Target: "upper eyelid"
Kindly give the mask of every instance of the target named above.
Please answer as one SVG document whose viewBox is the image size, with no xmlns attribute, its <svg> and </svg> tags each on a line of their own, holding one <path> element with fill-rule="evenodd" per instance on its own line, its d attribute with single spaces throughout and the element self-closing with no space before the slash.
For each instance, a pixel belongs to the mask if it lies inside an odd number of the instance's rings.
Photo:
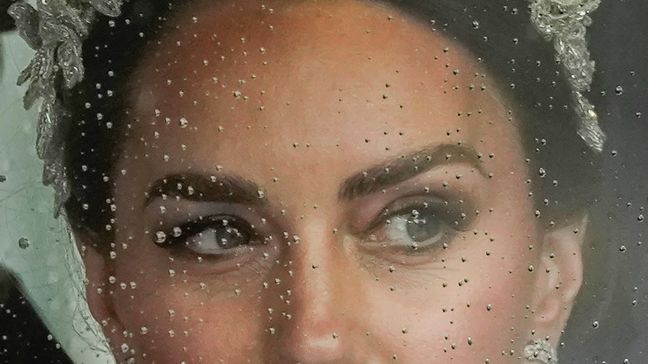
<svg viewBox="0 0 648 364">
<path fill-rule="evenodd" d="M 433 206 L 442 204 L 446 205 L 447 200 L 438 196 L 434 195 L 426 195 L 414 194 L 407 196 L 402 196 L 392 201 L 380 210 L 380 213 L 372 221 L 384 219 L 389 216 L 392 216 L 406 209 L 413 207 L 420 206 L 426 203 L 428 203 Z M 412 198 L 411 202 L 402 202 L 402 200 L 407 200 Z M 419 201 L 414 199 L 420 197 Z M 399 206 L 398 204 L 402 204 Z"/>
<path fill-rule="evenodd" d="M 189 220 L 182 224 L 182 226 L 191 225 L 201 227 L 199 228 L 206 227 L 216 225 L 223 220 L 227 220 L 227 217 L 231 217 L 231 220 L 243 220 L 252 227 L 253 225 L 248 220 L 243 217 L 231 214 L 223 213 L 221 214 L 212 214 L 205 216 L 201 218 L 197 218 L 192 220 Z"/>
<path fill-rule="evenodd" d="M 376 217 L 372 219 L 367 228 L 365 233 L 370 233 L 378 227 L 382 223 L 391 216 L 397 215 L 400 212 L 411 207 L 421 205 L 427 202 L 437 206 L 442 205 L 447 207 L 451 210 L 452 203 L 451 201 L 460 199 L 456 196 L 453 197 L 449 196 L 442 196 L 433 193 L 423 195 L 419 194 L 405 195 L 393 200 L 380 210 L 380 212 Z M 396 208 L 391 207 L 403 200 L 412 198 L 412 202 L 408 203 L 404 203 Z M 472 203 L 464 201 L 465 206 L 470 207 Z M 420 196 L 420 200 L 416 200 L 414 199 Z M 455 229 L 455 224 L 450 225 Z"/>
<path fill-rule="evenodd" d="M 188 204 L 185 206 L 171 205 L 152 203 L 148 208 L 155 207 L 166 206 L 165 213 L 153 214 L 159 216 L 164 225 L 181 224 L 195 220 L 197 220 L 202 216 L 206 218 L 219 215 L 230 215 L 239 217 L 249 221 L 254 220 L 259 220 L 266 217 L 266 211 L 262 208 L 252 207 L 243 204 L 218 202 L 181 200 L 172 202 L 176 203 Z"/>
<path fill-rule="evenodd" d="M 407 196 L 407 195 L 399 198 L 391 202 L 385 207 L 381 210 L 384 212 L 388 211 L 393 212 L 397 212 L 412 206 L 422 205 L 426 203 L 433 204 L 446 204 L 448 200 L 435 195 L 413 195 Z M 419 200 L 414 200 L 408 203 L 402 203 L 402 200 L 414 199 L 420 196 L 422 198 Z M 399 202 L 402 205 L 398 206 Z"/>
</svg>

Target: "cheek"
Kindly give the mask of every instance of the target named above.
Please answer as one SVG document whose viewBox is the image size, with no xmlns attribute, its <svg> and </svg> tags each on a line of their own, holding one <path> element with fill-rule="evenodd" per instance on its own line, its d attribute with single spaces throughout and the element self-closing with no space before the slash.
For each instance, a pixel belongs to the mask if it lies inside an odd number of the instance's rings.
<svg viewBox="0 0 648 364">
<path fill-rule="evenodd" d="M 261 293 L 243 289 L 241 293 L 233 288 L 226 291 L 221 289 L 218 283 L 210 284 L 214 279 L 206 277 L 204 282 L 187 279 L 168 279 L 168 273 L 160 279 L 159 272 L 150 269 L 146 279 L 140 279 L 137 290 L 117 292 L 115 296 L 116 313 L 126 330 L 134 334 L 133 345 L 140 354 L 145 353 L 152 360 L 158 362 L 198 362 L 215 363 L 224 360 L 228 362 L 244 362 L 244 358 L 260 347 L 259 340 L 265 334 L 267 317 L 263 310 L 259 298 Z"/>
<path fill-rule="evenodd" d="M 431 279 L 426 283 L 416 283 L 414 287 L 400 289 L 397 283 L 398 278 L 393 279 L 389 288 L 386 282 L 368 291 L 370 317 L 366 320 L 370 331 L 392 352 L 405 362 L 420 362 L 434 358 L 438 360 L 457 360 L 461 362 L 482 362 L 486 359 L 500 359 L 502 353 L 521 347 L 520 337 L 525 337 L 525 319 L 530 313 L 526 307 L 530 302 L 530 286 L 533 281 L 531 274 L 521 274 L 518 264 L 501 264 L 495 258 L 487 263 L 474 261 L 460 270 L 458 264 L 448 263 L 448 268 L 425 274 L 431 276 L 438 275 L 444 278 Z"/>
<path fill-rule="evenodd" d="M 118 242 L 130 234 L 128 248 L 121 251 L 113 261 L 115 282 L 112 286 L 115 315 L 133 339 L 123 339 L 140 354 L 146 354 L 150 361 L 161 362 L 196 362 L 215 363 L 223 361 L 230 362 L 244 362 L 244 358 L 260 347 L 259 339 L 266 335 L 268 316 L 262 305 L 262 276 L 256 273 L 254 269 L 263 270 L 260 266 L 249 267 L 245 266 L 232 272 L 218 274 L 209 262 L 201 263 L 173 257 L 168 250 L 156 246 L 146 234 L 136 234 L 136 227 L 127 227 L 130 231 L 123 230 L 118 233 Z"/>
</svg>

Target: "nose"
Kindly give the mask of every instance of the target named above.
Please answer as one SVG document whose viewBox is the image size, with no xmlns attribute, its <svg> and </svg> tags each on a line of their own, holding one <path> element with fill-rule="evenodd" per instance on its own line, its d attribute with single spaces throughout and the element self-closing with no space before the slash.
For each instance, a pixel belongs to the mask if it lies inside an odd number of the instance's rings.
<svg viewBox="0 0 648 364">
<path fill-rule="evenodd" d="M 274 319 L 275 331 L 274 338 L 268 344 L 269 357 L 277 358 L 272 362 L 291 363 L 338 363 L 354 361 L 360 346 L 358 340 L 362 325 L 358 311 L 362 305 L 362 295 L 360 291 L 360 283 L 350 260 L 337 236 L 322 223 L 310 222 L 305 229 L 301 229 L 300 240 L 285 250 L 283 269 L 287 271 L 286 278 L 286 285 L 281 292 L 283 300 L 275 303 L 281 306 L 282 311 L 278 318 Z"/>
</svg>

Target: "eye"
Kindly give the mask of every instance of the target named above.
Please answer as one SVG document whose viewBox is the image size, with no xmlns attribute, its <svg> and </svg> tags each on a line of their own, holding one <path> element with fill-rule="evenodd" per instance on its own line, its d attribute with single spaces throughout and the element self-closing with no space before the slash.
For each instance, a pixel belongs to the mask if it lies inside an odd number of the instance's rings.
<svg viewBox="0 0 648 364">
<path fill-rule="evenodd" d="M 188 249 L 194 253 L 204 256 L 222 256 L 237 255 L 252 249 L 255 245 L 259 245 L 264 242 L 257 233 L 255 229 L 249 222 L 242 218 L 230 215 L 217 215 L 204 218 L 188 223 L 181 227 L 174 228 L 172 234 L 172 238 L 167 239 L 168 235 L 166 233 L 158 234 L 156 243 L 163 246 Z"/>
<path fill-rule="evenodd" d="M 466 229 L 470 222 L 465 219 L 459 208 L 454 208 L 452 204 L 441 200 L 422 201 L 404 199 L 404 201 L 398 201 L 387 208 L 371 226 L 367 241 L 369 247 L 405 254 L 420 254 L 436 248 L 446 248 L 458 232 Z"/>
<path fill-rule="evenodd" d="M 424 210 L 421 212 L 413 208 L 411 211 L 398 215 L 394 216 L 390 219 L 387 228 L 387 233 L 390 240 L 398 241 L 405 240 L 411 241 L 412 245 L 425 244 L 433 244 L 442 239 L 447 226 L 432 212 Z"/>
<path fill-rule="evenodd" d="M 383 242 L 387 247 L 410 252 L 422 251 L 440 245 L 449 240 L 455 231 L 427 205 L 420 205 L 406 208 L 391 214 L 377 230 L 372 234 L 375 240 Z"/>
</svg>

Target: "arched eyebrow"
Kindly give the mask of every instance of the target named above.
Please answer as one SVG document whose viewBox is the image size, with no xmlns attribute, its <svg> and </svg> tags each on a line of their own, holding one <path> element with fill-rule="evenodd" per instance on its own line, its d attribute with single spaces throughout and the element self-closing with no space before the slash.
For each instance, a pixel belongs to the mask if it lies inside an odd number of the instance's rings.
<svg viewBox="0 0 648 364">
<path fill-rule="evenodd" d="M 338 198 L 342 200 L 349 200 L 371 194 L 393 185 L 403 182 L 429 170 L 442 165 L 461 164 L 467 164 L 473 166 L 482 176 L 487 177 L 479 156 L 473 147 L 458 145 L 444 144 L 425 148 L 369 168 L 348 178 L 343 182 L 339 191 Z M 163 196 L 178 197 L 191 201 L 237 203 L 252 205 L 264 205 L 268 202 L 262 190 L 256 183 L 240 177 L 224 175 L 211 176 L 194 173 L 175 173 L 156 180 L 147 191 L 144 207 L 148 206 L 155 199 Z"/>
<path fill-rule="evenodd" d="M 449 144 L 442 144 L 424 148 L 372 167 L 347 178 L 342 184 L 338 194 L 339 200 L 349 200 L 371 194 L 386 188 L 403 182 L 438 166 L 457 164 L 467 164 L 474 167 L 485 179 L 489 176 L 484 170 L 480 156 L 473 147 L 469 146 Z"/>
<path fill-rule="evenodd" d="M 178 173 L 165 176 L 157 180 L 151 185 L 146 194 L 145 207 L 157 198 L 164 196 L 177 197 L 191 201 L 206 202 L 213 202 L 236 203 L 252 205 L 264 205 L 266 202 L 265 194 L 259 186 L 255 183 L 246 179 L 235 176 L 222 175 L 212 176 L 204 175 L 196 173 Z"/>
</svg>

